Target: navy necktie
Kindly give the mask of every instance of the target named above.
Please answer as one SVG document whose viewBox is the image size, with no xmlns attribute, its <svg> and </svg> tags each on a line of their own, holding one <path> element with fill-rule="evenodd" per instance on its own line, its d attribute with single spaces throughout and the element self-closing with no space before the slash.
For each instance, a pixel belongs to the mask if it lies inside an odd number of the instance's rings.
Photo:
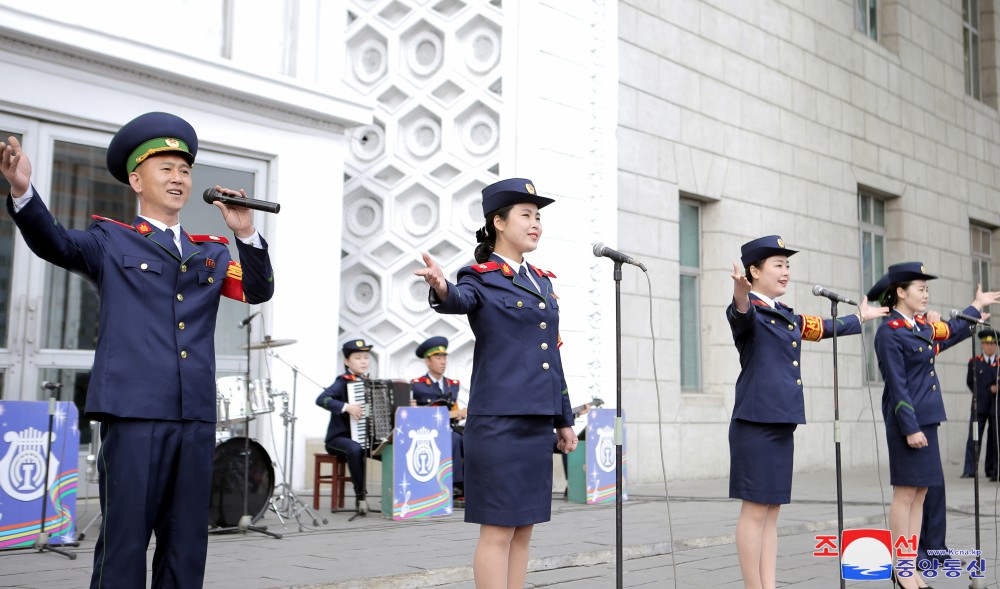
<svg viewBox="0 0 1000 589">
<path fill-rule="evenodd" d="M 536 292 L 538 292 L 532 281 L 530 279 L 527 273 L 526 266 L 522 264 L 520 268 L 518 273 L 519 277 L 523 280 L 525 286 Z"/>
</svg>

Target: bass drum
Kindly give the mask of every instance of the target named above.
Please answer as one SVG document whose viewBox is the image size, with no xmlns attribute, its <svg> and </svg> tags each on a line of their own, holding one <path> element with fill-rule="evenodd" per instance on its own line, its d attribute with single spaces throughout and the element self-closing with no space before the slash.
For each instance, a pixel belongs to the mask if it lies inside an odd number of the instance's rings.
<svg viewBox="0 0 1000 589">
<path fill-rule="evenodd" d="M 244 512 L 243 498 L 245 463 L 248 456 L 247 499 L 246 513 L 253 516 L 252 522 L 257 522 L 263 515 L 273 494 L 275 484 L 273 466 L 270 458 L 266 451 L 258 442 L 241 437 L 235 437 L 227 440 L 216 446 L 213 464 L 213 477 L 209 511 L 209 524 L 214 527 L 237 527 Z"/>
</svg>

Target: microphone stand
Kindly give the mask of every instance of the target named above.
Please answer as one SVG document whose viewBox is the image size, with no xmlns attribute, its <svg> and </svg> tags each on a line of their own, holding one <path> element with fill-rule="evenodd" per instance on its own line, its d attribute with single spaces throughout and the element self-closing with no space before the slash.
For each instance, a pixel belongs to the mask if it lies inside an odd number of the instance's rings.
<svg viewBox="0 0 1000 589">
<path fill-rule="evenodd" d="M 837 502 L 838 538 L 842 542 L 844 523 L 842 477 L 841 432 L 839 405 L 839 379 L 838 356 L 838 331 L 837 327 L 838 303 L 836 299 L 831 299 L 831 311 L 833 331 L 832 341 L 833 351 L 833 386 L 835 459 Z M 838 574 L 840 589 L 845 589 L 845 581 L 842 574 Z M 843 551 L 839 550 L 838 562 L 842 568 Z"/>
<path fill-rule="evenodd" d="M 35 540 L 34 546 L 39 552 L 50 551 L 68 557 L 71 561 L 77 558 L 76 554 L 53 546 L 49 541 L 50 535 L 45 532 L 46 516 L 46 510 L 49 499 L 49 470 L 52 447 L 53 423 L 57 400 L 57 391 L 62 387 L 61 383 L 44 382 L 42 388 L 50 391 L 48 410 L 48 427 L 46 437 L 47 445 L 45 463 L 45 473 L 42 497 L 42 505 L 40 525 L 40 530 Z M 79 545 L 74 542 L 74 546 Z"/>
<path fill-rule="evenodd" d="M 623 450 L 622 403 L 622 384 L 621 359 L 622 355 L 621 334 L 621 295 L 622 263 L 615 258 L 613 273 L 615 284 L 616 350 L 616 415 L 614 433 L 614 439 L 616 447 L 616 589 L 623 589 L 623 484 L 622 473 Z M 675 547 L 671 546 L 671 552 Z"/>
<path fill-rule="evenodd" d="M 983 562 L 981 552 L 980 505 L 979 466 L 978 468 L 980 449 L 980 429 L 978 425 L 978 408 L 977 403 L 978 391 L 976 359 L 976 337 L 978 324 L 972 324 L 970 328 L 972 332 L 971 342 L 972 350 L 972 407 L 970 419 L 970 427 L 973 438 L 974 450 L 973 455 L 975 459 L 973 483 L 974 489 L 974 515 L 976 559 L 977 571 L 982 572 Z M 970 578 L 970 589 L 978 589 L 987 587 L 980 578 Z"/>
</svg>

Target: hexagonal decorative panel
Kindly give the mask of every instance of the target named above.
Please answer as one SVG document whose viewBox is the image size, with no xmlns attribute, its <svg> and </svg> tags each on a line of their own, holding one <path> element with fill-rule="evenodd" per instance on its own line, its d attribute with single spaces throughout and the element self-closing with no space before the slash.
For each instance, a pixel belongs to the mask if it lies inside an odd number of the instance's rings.
<svg viewBox="0 0 1000 589">
<path fill-rule="evenodd" d="M 424 373 L 424 364 L 413 355 L 416 344 L 433 335 L 444 335 L 450 339 L 449 377 L 468 379 L 474 343 L 466 317 L 438 315 L 429 308 L 427 286 L 412 273 L 423 265 L 420 254 L 427 251 L 452 280 L 460 266 L 471 263 L 475 230 L 483 224 L 480 189 L 495 181 L 500 149 L 502 2 L 493 0 L 347 0 L 347 66 L 344 83 L 375 101 L 375 123 L 352 130 L 350 153 L 345 172 L 343 287 L 340 314 L 341 339 L 362 336 L 375 345 L 378 378 L 411 379 Z"/>
</svg>

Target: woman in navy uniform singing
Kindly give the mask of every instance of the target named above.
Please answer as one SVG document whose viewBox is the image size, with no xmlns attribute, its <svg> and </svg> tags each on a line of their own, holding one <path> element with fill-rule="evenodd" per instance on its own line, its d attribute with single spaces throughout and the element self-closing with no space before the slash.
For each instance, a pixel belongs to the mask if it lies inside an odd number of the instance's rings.
<svg viewBox="0 0 1000 589">
<path fill-rule="evenodd" d="M 833 335 L 835 322 L 818 317 L 794 314 L 791 308 L 775 300 L 786 292 L 790 278 L 789 258 L 796 250 L 787 249 L 779 236 L 771 235 L 744 244 L 741 250 L 744 272 L 734 263 L 732 278 L 734 282 L 733 301 L 726 312 L 740 358 L 741 370 L 736 386 L 735 403 L 729 433 L 731 460 L 729 497 L 743 500 L 736 530 L 737 549 L 745 586 L 749 589 L 774 588 L 776 583 L 777 521 L 780 505 L 790 503 L 793 459 L 793 432 L 805 419 L 800 357 L 802 341 L 818 341 Z M 838 318 L 836 328 L 838 336 L 860 333 L 862 321 L 888 314 L 888 309 L 870 307 L 863 299 L 859 314 Z"/>
<path fill-rule="evenodd" d="M 476 264 L 459 270 L 457 285 L 447 282 L 441 269 L 424 253 L 426 268 L 414 271 L 430 285 L 431 306 L 439 313 L 467 314 L 476 339 L 467 419 L 464 437 L 466 522 L 482 524 L 474 559 L 474 572 L 477 588 L 501 589 L 524 586 L 532 525 L 550 520 L 552 493 L 552 430 L 556 427 L 560 448 L 566 453 L 576 448 L 573 418 L 559 352 L 559 320 L 557 296 L 551 291 L 553 274 L 528 264 L 523 255 L 535 250 L 542 233 L 539 209 L 554 201 L 537 195 L 530 180 L 517 178 L 499 181 L 483 189 L 484 228 L 477 231 Z"/>
<path fill-rule="evenodd" d="M 942 322 L 938 313 L 925 318 L 929 295 L 927 281 L 937 278 L 926 273 L 920 261 L 890 265 L 887 273 L 869 291 L 868 296 L 892 308 L 891 313 L 875 333 L 875 349 L 884 383 L 882 406 L 889 455 L 890 479 L 893 491 L 889 520 L 894 546 L 898 538 L 919 537 L 927 488 L 944 484 L 937 431 L 939 424 L 947 419 L 935 365 L 937 354 L 970 336 L 972 332 L 970 324 L 960 319 Z M 984 307 L 1000 301 L 1000 292 L 984 292 L 978 287 L 974 301 L 963 312 L 968 315 L 979 318 Z M 907 577 L 899 575 L 897 581 L 907 589 L 926 586 L 918 575 Z"/>
</svg>

